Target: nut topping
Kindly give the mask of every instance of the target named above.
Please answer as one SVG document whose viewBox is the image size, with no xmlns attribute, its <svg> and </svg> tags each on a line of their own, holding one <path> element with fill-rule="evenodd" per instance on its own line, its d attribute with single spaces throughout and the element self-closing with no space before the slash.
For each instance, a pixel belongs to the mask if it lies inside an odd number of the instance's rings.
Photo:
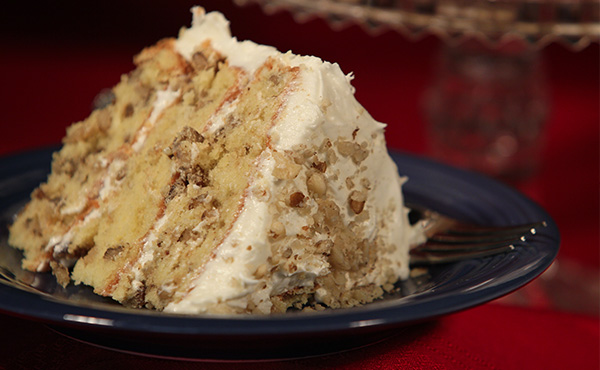
<svg viewBox="0 0 600 370">
<path fill-rule="evenodd" d="M 278 152 L 274 152 L 273 156 L 275 160 L 275 166 L 272 173 L 274 177 L 280 180 L 290 180 L 296 178 L 299 173 L 301 169 L 301 166 L 295 163 L 293 159 Z"/>
<path fill-rule="evenodd" d="M 322 173 L 324 173 L 326 171 L 327 167 L 327 163 L 325 162 L 316 161 L 312 163 L 312 167 L 321 172 Z"/>
<path fill-rule="evenodd" d="M 365 193 L 360 191 L 354 191 L 350 194 L 349 199 L 349 203 L 350 207 L 353 211 L 355 214 L 359 214 L 363 211 L 365 203 L 367 198 Z"/>
<path fill-rule="evenodd" d="M 271 225 L 269 232 L 269 236 L 275 240 L 285 236 L 286 234 L 286 230 L 284 224 L 279 221 L 275 220 Z"/>
<path fill-rule="evenodd" d="M 296 193 L 292 193 L 289 198 L 289 203 L 291 207 L 301 207 L 303 206 L 303 202 L 305 197 L 303 193 L 301 192 L 294 192 Z"/>
<path fill-rule="evenodd" d="M 321 196 L 325 194 L 327 190 L 327 186 L 323 175 L 319 173 L 315 172 L 316 173 L 311 174 L 307 181 L 307 187 L 309 191 L 317 195 Z"/>
<path fill-rule="evenodd" d="M 119 246 L 111 247 L 106 250 L 102 258 L 113 261 L 123 250 L 125 246 L 120 245 Z"/>
</svg>

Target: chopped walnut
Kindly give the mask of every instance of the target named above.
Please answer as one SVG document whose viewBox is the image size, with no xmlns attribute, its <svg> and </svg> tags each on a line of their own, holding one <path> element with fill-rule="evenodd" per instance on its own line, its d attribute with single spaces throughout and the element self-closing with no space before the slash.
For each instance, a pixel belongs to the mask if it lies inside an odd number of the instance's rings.
<svg viewBox="0 0 600 370">
<path fill-rule="evenodd" d="M 326 152 L 326 158 L 327 162 L 331 164 L 335 164 L 336 163 L 338 159 L 336 154 L 334 150 L 332 148 L 328 148 Z"/>
<path fill-rule="evenodd" d="M 286 234 L 286 230 L 284 224 L 276 220 L 271 224 L 271 226 L 269 232 L 269 237 L 276 240 L 285 236 Z"/>
<path fill-rule="evenodd" d="M 343 249 L 341 245 L 335 243 L 334 246 L 331 250 L 329 257 L 329 261 L 332 266 L 336 269 L 346 271 L 350 270 L 352 266 L 347 256 L 346 255 L 347 249 Z"/>
<path fill-rule="evenodd" d="M 63 265 L 55 261 L 50 261 L 50 266 L 52 270 L 52 274 L 56 277 L 57 282 L 63 287 L 66 287 L 69 283 L 71 279 L 70 278 L 69 272 L 67 268 Z"/>
<path fill-rule="evenodd" d="M 103 258 L 109 260 L 114 261 L 116 257 L 117 256 L 123 251 L 124 247 L 125 246 L 120 245 L 119 246 L 111 247 L 106 250 L 103 256 Z"/>
<path fill-rule="evenodd" d="M 39 187 L 33 191 L 32 196 L 33 197 L 37 199 L 43 199 L 47 198 L 47 196 L 43 190 Z"/>
<path fill-rule="evenodd" d="M 350 194 L 349 199 L 349 203 L 350 207 L 353 211 L 355 214 L 359 214 L 363 211 L 365 203 L 367 198 L 365 193 L 360 191 L 354 191 Z"/>
<path fill-rule="evenodd" d="M 360 145 L 352 155 L 352 160 L 357 164 L 361 163 L 363 161 L 368 157 L 369 153 L 369 152 L 366 145 L 364 146 Z"/>
<path fill-rule="evenodd" d="M 123 304 L 124 305 L 129 307 L 140 308 L 144 307 L 145 303 L 146 286 L 142 285 L 138 290 L 136 290 L 134 294 L 130 296 L 122 302 Z"/>
<path fill-rule="evenodd" d="M 204 70 L 208 68 L 209 66 L 209 62 L 207 57 L 201 52 L 197 52 L 192 55 L 191 62 L 192 66 L 197 70 Z"/>
<path fill-rule="evenodd" d="M 165 197 L 165 203 L 167 203 L 180 194 L 183 193 L 186 187 L 186 184 L 183 178 L 179 177 L 175 179 L 169 188 L 167 195 Z"/>
<path fill-rule="evenodd" d="M 224 57 L 217 52 L 209 50 L 204 50 L 202 51 L 198 51 L 193 54 L 191 60 L 191 64 L 194 69 L 199 70 L 206 70 L 212 68 L 218 68 L 218 64 L 223 61 Z"/>
<path fill-rule="evenodd" d="M 327 168 L 327 164 L 326 162 L 316 161 L 312 163 L 312 167 L 321 172 L 321 173 L 325 173 L 325 172 Z"/>
<path fill-rule="evenodd" d="M 285 249 L 282 254 L 282 257 L 288 259 L 292 256 L 292 249 L 288 247 L 288 248 Z"/>
<path fill-rule="evenodd" d="M 319 205 L 318 212 L 316 216 L 323 217 L 323 222 L 328 226 L 334 226 L 338 225 L 341 221 L 340 210 L 338 206 L 331 200 L 320 200 L 316 200 Z"/>
<path fill-rule="evenodd" d="M 201 187 L 205 187 L 210 184 L 210 180 L 207 171 L 200 166 L 196 164 L 191 170 L 191 171 L 186 174 L 186 179 L 189 184 L 195 184 Z"/>
<path fill-rule="evenodd" d="M 179 166 L 188 167 L 192 167 L 192 161 L 195 157 L 197 152 L 196 147 L 205 141 L 204 136 L 194 129 L 186 125 L 179 133 L 169 148 L 165 148 L 163 151 L 169 158 L 177 161 Z"/>
<path fill-rule="evenodd" d="M 124 107 L 122 115 L 124 119 L 132 116 L 134 112 L 134 108 L 132 104 L 130 103 L 129 103 Z"/>
<path fill-rule="evenodd" d="M 309 191 L 319 196 L 325 195 L 327 190 L 327 185 L 324 177 L 321 173 L 315 172 L 308 177 L 307 182 L 307 187 Z"/>
<path fill-rule="evenodd" d="M 348 157 L 346 156 L 351 156 L 360 146 L 357 144 L 349 141 L 339 140 L 337 143 L 338 152 L 343 156 Z"/>
<path fill-rule="evenodd" d="M 299 165 L 303 165 L 305 160 L 305 159 L 302 154 L 306 151 L 306 145 L 304 144 L 297 144 L 292 147 L 293 159 L 295 163 Z"/>
<path fill-rule="evenodd" d="M 327 139 L 324 139 L 320 147 L 320 151 L 326 150 L 327 148 L 331 148 L 333 145 L 330 140 L 331 139 L 325 138 Z"/>
<path fill-rule="evenodd" d="M 351 177 L 347 177 L 345 180 L 346 187 L 350 190 L 350 189 L 354 188 L 354 183 Z"/>
<path fill-rule="evenodd" d="M 200 143 L 204 142 L 204 136 L 198 132 L 198 131 L 193 128 L 189 126 L 185 126 L 180 132 L 176 139 L 174 140 L 177 142 L 185 141 L 196 142 L 200 142 Z"/>
<path fill-rule="evenodd" d="M 292 207 L 302 207 L 305 196 L 302 192 L 295 192 L 290 195 L 289 200 L 289 205 Z"/>
<path fill-rule="evenodd" d="M 261 264 L 254 273 L 254 277 L 257 279 L 259 279 L 265 276 L 268 271 L 268 267 L 267 264 Z"/>
<path fill-rule="evenodd" d="M 301 154 L 305 160 L 311 157 L 316 156 L 316 153 L 315 148 L 306 148 Z"/>
<path fill-rule="evenodd" d="M 324 255 L 329 255 L 333 246 L 333 242 L 329 239 L 325 239 L 320 241 L 316 243 L 316 251 Z"/>
<path fill-rule="evenodd" d="M 275 178 L 282 180 L 290 180 L 296 178 L 301 170 L 301 166 L 294 162 L 292 158 L 288 156 L 278 152 L 274 152 L 273 155 L 275 162 L 275 166 L 272 173 Z"/>
<path fill-rule="evenodd" d="M 368 146 L 366 142 L 361 145 L 357 143 L 343 140 L 339 140 L 337 143 L 338 152 L 343 156 L 347 157 L 350 156 L 354 163 L 359 164 L 367 158 L 369 153 L 367 149 Z"/>
</svg>

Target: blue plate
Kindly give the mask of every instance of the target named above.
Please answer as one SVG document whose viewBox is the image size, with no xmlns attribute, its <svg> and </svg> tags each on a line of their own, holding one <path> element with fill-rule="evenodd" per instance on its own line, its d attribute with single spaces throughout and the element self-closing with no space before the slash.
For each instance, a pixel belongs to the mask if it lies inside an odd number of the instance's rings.
<svg viewBox="0 0 600 370">
<path fill-rule="evenodd" d="M 117 350 L 162 357 L 202 360 L 253 360 L 312 356 L 362 346 L 401 332 L 409 332 L 408 326 L 484 303 L 504 295 L 526 284 L 545 270 L 557 255 L 559 244 L 559 233 L 551 217 L 541 208 L 513 189 L 488 178 L 408 155 L 392 153 L 401 174 L 410 177 L 404 188 L 406 200 L 464 220 L 491 225 L 509 225 L 545 220 L 548 226 L 510 253 L 433 267 L 425 275 L 399 283 L 402 292 L 388 295 L 382 300 L 360 307 L 311 313 L 294 312 L 283 315 L 230 317 L 182 316 L 122 307 L 111 300 L 94 295 L 88 287 L 71 285 L 65 289 L 59 286 L 52 275 L 25 271 L 20 268 L 21 254 L 7 245 L 7 226 L 18 209 L 24 205 L 34 187 L 45 178 L 50 168 L 51 154 L 55 147 L 0 159 L 0 312 L 43 322 L 62 334 L 97 345 Z"/>
</svg>

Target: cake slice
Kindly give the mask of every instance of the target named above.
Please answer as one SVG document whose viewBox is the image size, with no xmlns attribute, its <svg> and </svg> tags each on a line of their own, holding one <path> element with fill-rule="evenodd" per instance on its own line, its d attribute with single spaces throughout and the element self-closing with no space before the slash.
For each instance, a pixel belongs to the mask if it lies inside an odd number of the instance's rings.
<svg viewBox="0 0 600 370">
<path fill-rule="evenodd" d="M 261 313 L 284 312 L 290 308 L 350 307 L 372 301 L 408 274 L 408 245 L 420 236 L 409 227 L 397 170 L 386 149 L 383 124 L 376 122 L 354 98 L 350 78 L 337 66 L 312 57 L 281 53 L 274 48 L 232 38 L 225 18 L 217 12 L 206 14 L 202 8 L 193 8 L 193 27 L 181 30 L 178 39 L 164 39 L 135 57 L 136 69 L 113 88 L 114 101 L 68 129 L 62 150 L 54 154 L 51 173 L 46 183 L 40 184 L 11 227 L 9 244 L 24 251 L 23 268 L 36 272 L 52 271 L 61 284 L 87 284 L 99 295 L 109 296 L 127 306 L 144 307 L 178 313 Z"/>
</svg>

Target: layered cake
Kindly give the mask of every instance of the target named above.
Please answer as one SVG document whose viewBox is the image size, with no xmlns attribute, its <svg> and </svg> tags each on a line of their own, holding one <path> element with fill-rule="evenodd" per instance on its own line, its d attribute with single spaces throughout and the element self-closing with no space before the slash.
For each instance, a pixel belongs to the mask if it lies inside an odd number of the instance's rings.
<svg viewBox="0 0 600 370">
<path fill-rule="evenodd" d="M 315 309 L 348 307 L 371 302 L 408 274 L 408 245 L 419 237 L 409 226 L 401 192 L 402 179 L 387 152 L 384 137 L 384 125 L 375 121 L 355 99 L 350 77 L 343 74 L 339 66 L 314 57 L 294 55 L 248 41 L 241 42 L 231 37 L 227 20 L 219 13 L 193 8 L 193 27 L 181 30 L 177 39 L 165 39 L 135 56 L 136 69 L 121 78 L 108 105 L 68 128 L 62 149 L 54 154 L 51 175 L 37 188 L 10 228 L 10 244 L 24 252 L 23 268 L 39 272 L 51 271 L 61 284 L 87 284 L 98 294 L 111 297 L 129 307 L 143 307 L 175 313 L 270 313 L 298 309 Z"/>
</svg>

